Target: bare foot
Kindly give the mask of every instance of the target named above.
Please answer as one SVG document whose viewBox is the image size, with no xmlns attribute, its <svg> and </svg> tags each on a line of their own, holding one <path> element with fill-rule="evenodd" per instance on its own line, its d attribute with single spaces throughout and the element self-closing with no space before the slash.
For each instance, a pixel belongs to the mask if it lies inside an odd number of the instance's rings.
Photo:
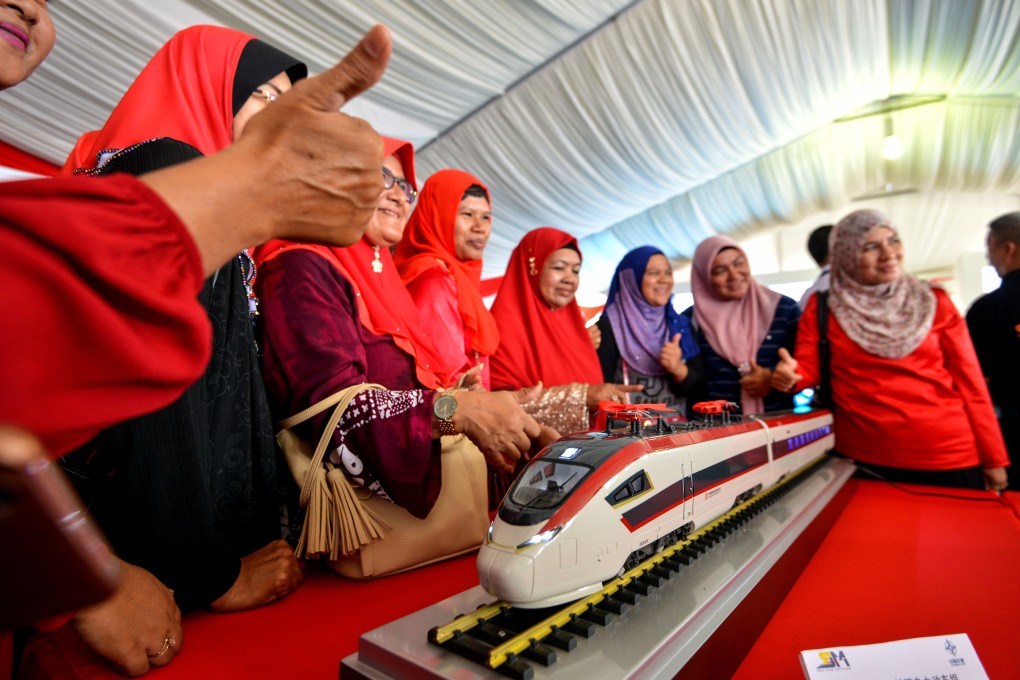
<svg viewBox="0 0 1020 680">
<path fill-rule="evenodd" d="M 297 589 L 304 579 L 303 566 L 295 557 L 293 551 L 284 540 L 276 540 L 243 558 L 239 575 L 229 590 L 209 606 L 215 612 L 235 612 L 260 607 L 285 596 Z"/>
</svg>

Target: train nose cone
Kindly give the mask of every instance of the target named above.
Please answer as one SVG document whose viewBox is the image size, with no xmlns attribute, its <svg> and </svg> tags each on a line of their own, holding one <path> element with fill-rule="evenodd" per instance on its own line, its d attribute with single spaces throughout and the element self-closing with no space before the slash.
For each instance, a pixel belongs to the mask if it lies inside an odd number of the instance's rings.
<svg viewBox="0 0 1020 680">
<path fill-rule="evenodd" d="M 531 557 L 493 547 L 487 544 L 481 547 L 477 563 L 480 583 L 486 591 L 507 602 L 527 602 L 533 597 L 534 585 L 534 562 Z"/>
</svg>

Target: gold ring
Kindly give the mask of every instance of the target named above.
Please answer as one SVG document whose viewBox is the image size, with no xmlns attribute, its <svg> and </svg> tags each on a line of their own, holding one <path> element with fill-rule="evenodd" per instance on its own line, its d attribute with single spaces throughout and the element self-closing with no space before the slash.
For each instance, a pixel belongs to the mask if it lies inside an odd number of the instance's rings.
<svg viewBox="0 0 1020 680">
<path fill-rule="evenodd" d="M 158 657 L 164 654 L 171 648 L 175 647 L 175 641 L 173 637 L 167 637 L 164 641 L 162 648 L 154 656 Z"/>
</svg>

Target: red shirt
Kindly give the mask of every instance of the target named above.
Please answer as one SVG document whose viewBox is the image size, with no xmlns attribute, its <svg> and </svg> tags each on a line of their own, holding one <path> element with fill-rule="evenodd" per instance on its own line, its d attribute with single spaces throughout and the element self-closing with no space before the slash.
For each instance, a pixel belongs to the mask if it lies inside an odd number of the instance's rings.
<svg viewBox="0 0 1020 680">
<path fill-rule="evenodd" d="M 122 175 L 100 180 L 69 177 L 0 184 L 0 360 L 4 386 L 0 391 L 0 421 L 21 426 L 39 437 L 53 457 L 63 455 L 114 423 L 155 410 L 173 401 L 202 374 L 210 354 L 211 330 L 207 315 L 196 299 L 205 279 L 200 256 L 183 223 L 156 194 L 134 178 Z"/>
<path fill-rule="evenodd" d="M 490 367 L 490 357 L 481 354 L 472 347 L 474 336 L 465 323 L 458 305 L 457 283 L 453 276 L 438 266 L 419 275 L 407 287 L 419 309 L 423 327 L 432 339 L 434 347 L 443 359 L 444 365 L 460 367 L 455 373 L 456 377 L 478 364 L 482 364 L 482 384 L 487 390 L 491 388 Z"/>
<path fill-rule="evenodd" d="M 937 307 L 931 331 L 918 348 L 902 359 L 887 359 L 865 352 L 847 336 L 830 311 L 827 332 L 831 349 L 831 385 L 834 404 L 836 448 L 843 454 L 865 463 L 919 470 L 958 469 L 980 465 L 985 468 L 1008 466 L 1009 460 L 966 325 L 946 293 L 936 288 Z M 812 296 L 799 323 L 795 354 L 802 379 L 800 386 L 817 385 L 819 378 L 817 296 Z"/>
</svg>

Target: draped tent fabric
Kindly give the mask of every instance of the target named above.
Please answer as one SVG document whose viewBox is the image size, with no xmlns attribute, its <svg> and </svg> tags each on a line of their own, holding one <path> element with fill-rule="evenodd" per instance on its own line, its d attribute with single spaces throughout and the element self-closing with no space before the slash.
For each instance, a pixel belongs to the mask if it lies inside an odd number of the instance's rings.
<svg viewBox="0 0 1020 680">
<path fill-rule="evenodd" d="M 1020 115 L 1020 3 L 1016 0 L 770 0 L 518 0 L 418 2 L 407 0 L 297 1 L 284 5 L 268 0 L 164 0 L 94 0 L 88 3 L 53 3 L 50 8 L 58 30 L 57 48 L 30 81 L 0 95 L 0 139 L 50 162 L 62 162 L 77 135 L 102 123 L 141 66 L 174 31 L 197 22 L 225 24 L 268 40 L 305 60 L 314 74 L 330 66 L 374 23 L 386 23 L 395 37 L 394 57 L 383 81 L 345 109 L 368 119 L 380 132 L 414 141 L 421 182 L 440 167 L 464 167 L 490 187 L 496 212 L 483 277 L 501 274 L 514 246 L 529 229 L 552 223 L 578 236 L 587 261 L 582 287 L 606 289 L 614 262 L 635 245 L 654 242 L 675 260 L 688 259 L 699 240 L 719 232 L 739 238 L 851 205 L 851 199 L 882 187 L 916 190 L 913 206 L 930 216 L 923 232 L 932 259 L 950 263 L 957 253 L 927 242 L 957 242 L 946 234 L 965 227 L 981 231 L 984 224 L 960 225 L 944 213 L 925 208 L 926 195 L 943 192 L 987 192 L 1007 197 L 1020 191 L 1017 120 Z M 939 95 L 946 99 L 933 104 L 837 123 L 866 105 L 897 95 Z M 881 142 L 889 123 L 903 141 L 904 156 L 894 163 L 881 158 Z"/>
</svg>

